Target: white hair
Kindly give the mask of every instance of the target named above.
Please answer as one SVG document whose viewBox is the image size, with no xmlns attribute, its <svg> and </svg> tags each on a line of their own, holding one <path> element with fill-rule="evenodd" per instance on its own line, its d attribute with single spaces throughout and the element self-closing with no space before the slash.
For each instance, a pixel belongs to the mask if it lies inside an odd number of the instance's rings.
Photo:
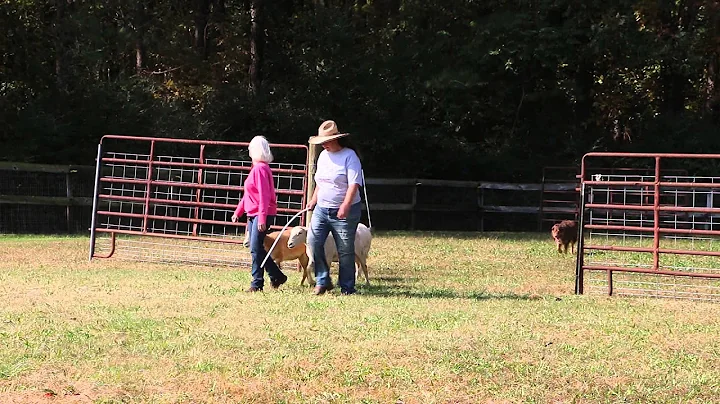
<svg viewBox="0 0 720 404">
<path fill-rule="evenodd" d="M 248 149 L 250 157 L 253 161 L 260 161 L 270 164 L 273 160 L 273 156 L 269 144 L 267 140 L 264 136 L 255 136 L 249 144 Z"/>
</svg>

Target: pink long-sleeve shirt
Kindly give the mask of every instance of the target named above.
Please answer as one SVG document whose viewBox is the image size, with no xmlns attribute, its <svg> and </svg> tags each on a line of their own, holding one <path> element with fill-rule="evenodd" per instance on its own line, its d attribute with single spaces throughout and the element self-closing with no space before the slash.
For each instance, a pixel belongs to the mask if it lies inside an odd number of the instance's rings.
<svg viewBox="0 0 720 404">
<path fill-rule="evenodd" d="M 273 177 L 272 172 L 268 164 L 263 162 L 256 162 L 253 166 L 244 184 L 244 194 L 235 211 L 235 216 L 240 217 L 244 212 L 249 216 L 256 216 L 260 224 L 266 224 L 266 217 L 270 215 L 276 215 L 277 211 L 277 203 Z"/>
</svg>

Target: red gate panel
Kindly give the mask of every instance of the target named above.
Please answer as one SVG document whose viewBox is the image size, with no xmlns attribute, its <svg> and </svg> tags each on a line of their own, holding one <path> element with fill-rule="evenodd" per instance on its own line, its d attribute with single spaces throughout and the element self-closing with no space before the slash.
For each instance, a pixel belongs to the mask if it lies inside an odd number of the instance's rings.
<svg viewBox="0 0 720 404">
<path fill-rule="evenodd" d="M 576 274 L 576 294 L 584 293 L 586 289 L 603 291 L 611 294 L 720 300 L 720 198 L 716 201 L 714 195 L 720 195 L 720 177 L 712 176 L 713 168 L 720 160 L 720 154 L 589 153 L 583 157 L 581 169 L 581 211 Z M 622 162 L 622 168 L 611 173 L 594 167 L 618 166 Z M 701 173 L 690 175 L 685 167 L 697 167 Z"/>
<path fill-rule="evenodd" d="M 217 244 L 242 244 L 245 222 L 232 223 L 230 219 L 243 192 L 243 184 L 251 168 L 251 161 L 247 155 L 248 143 L 107 135 L 102 138 L 98 148 L 90 253 L 90 257 L 110 257 L 115 251 L 116 238 L 122 235 L 177 241 L 160 248 L 157 242 L 142 247 L 147 256 L 161 254 L 152 250 L 169 250 L 160 255 L 182 259 L 176 252 L 183 249 L 211 261 L 217 253 Z M 278 204 L 278 214 L 270 225 L 270 229 L 280 229 L 294 215 L 304 209 L 306 188 L 308 149 L 306 145 L 270 144 L 276 161 L 270 164 L 274 175 Z M 110 247 L 103 256 L 95 253 L 96 238 L 100 234 L 110 234 Z M 215 246 L 202 253 L 193 250 L 207 248 L 208 243 Z M 303 215 L 297 224 L 305 223 Z M 134 245 L 128 240 L 130 248 Z"/>
</svg>

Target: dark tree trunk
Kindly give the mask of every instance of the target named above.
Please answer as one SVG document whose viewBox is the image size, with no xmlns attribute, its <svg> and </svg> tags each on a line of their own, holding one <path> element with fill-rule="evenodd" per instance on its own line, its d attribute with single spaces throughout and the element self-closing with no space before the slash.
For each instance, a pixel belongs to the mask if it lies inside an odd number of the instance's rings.
<svg viewBox="0 0 720 404">
<path fill-rule="evenodd" d="M 579 65 L 575 81 L 576 83 L 576 105 L 575 109 L 576 119 L 576 124 L 585 129 L 587 128 L 591 120 L 593 108 L 593 87 L 594 81 L 593 64 L 586 60 L 583 60 Z"/>
<path fill-rule="evenodd" d="M 720 48 L 715 53 L 710 56 L 710 60 L 708 63 L 706 73 L 706 89 L 704 110 L 705 114 L 709 115 L 712 119 L 716 121 L 718 120 L 720 111 L 720 83 L 718 82 L 720 79 Z"/>
<path fill-rule="evenodd" d="M 198 54 L 201 58 L 205 59 L 207 56 L 207 31 L 210 9 L 210 0 L 196 0 L 196 5 L 194 23 L 195 21 L 194 38 L 194 46 Z"/>
<path fill-rule="evenodd" d="M 676 63 L 671 56 L 667 55 L 665 60 L 662 61 L 658 83 L 661 96 L 659 108 L 661 113 L 670 114 L 674 114 L 683 113 L 685 102 L 685 82 L 684 78 L 677 68 Z M 675 6 L 672 2 L 664 3 L 660 11 L 660 24 L 661 30 L 659 34 L 661 40 L 667 43 L 668 48 L 674 48 L 677 43 L 677 37 L 679 33 L 679 28 L 682 18 L 682 3 L 676 13 Z M 687 20 L 683 24 L 688 25 Z"/>
<path fill-rule="evenodd" d="M 376 2 L 378 11 L 379 14 L 384 17 L 391 17 L 396 15 L 399 11 L 401 5 L 399 0 L 385 0 Z"/>
<path fill-rule="evenodd" d="M 678 114 L 683 112 L 685 104 L 685 89 L 686 85 L 684 77 L 680 73 L 676 72 L 672 65 L 666 65 L 661 67 L 659 83 L 661 89 L 662 99 L 660 106 L 660 110 L 664 113 L 671 114 Z"/>
<path fill-rule="evenodd" d="M 260 87 L 262 78 L 261 74 L 264 40 L 263 13 L 263 0 L 252 0 L 250 6 L 251 25 L 250 46 L 250 54 L 251 58 L 249 70 L 250 84 L 250 90 L 252 94 L 256 94 Z"/>
<path fill-rule="evenodd" d="M 135 38 L 135 69 L 137 74 L 140 74 L 145 69 L 146 63 L 145 33 L 147 28 L 148 20 L 146 5 L 144 0 L 138 0 L 136 4 L 136 10 L 135 23 L 136 27 Z"/>
<path fill-rule="evenodd" d="M 145 49 L 142 37 L 138 36 L 136 40 L 135 53 L 136 54 L 135 59 L 135 65 L 136 73 L 138 74 L 142 73 L 143 69 L 144 69 Z"/>
<path fill-rule="evenodd" d="M 67 0 L 56 0 L 55 3 L 56 7 L 55 30 L 55 59 L 54 68 L 58 87 L 64 87 L 65 81 L 65 35 L 65 17 L 67 5 Z"/>
<path fill-rule="evenodd" d="M 226 11 L 225 0 L 215 0 L 213 13 L 218 15 L 218 16 L 220 20 L 224 20 L 226 16 Z"/>
<path fill-rule="evenodd" d="M 720 5 L 714 2 L 709 2 L 707 10 L 710 17 L 707 26 L 711 33 L 708 46 L 709 59 L 707 65 L 705 75 L 705 96 L 704 113 L 716 122 L 720 121 Z"/>
</svg>

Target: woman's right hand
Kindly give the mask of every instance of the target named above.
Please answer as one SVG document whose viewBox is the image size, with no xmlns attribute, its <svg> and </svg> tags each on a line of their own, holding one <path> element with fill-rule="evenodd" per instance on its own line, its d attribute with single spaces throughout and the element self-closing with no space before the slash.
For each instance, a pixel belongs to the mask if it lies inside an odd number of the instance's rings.
<svg viewBox="0 0 720 404">
<path fill-rule="evenodd" d="M 234 224 L 235 223 L 238 221 L 238 216 L 234 214 L 231 218 L 231 220 Z"/>
</svg>

